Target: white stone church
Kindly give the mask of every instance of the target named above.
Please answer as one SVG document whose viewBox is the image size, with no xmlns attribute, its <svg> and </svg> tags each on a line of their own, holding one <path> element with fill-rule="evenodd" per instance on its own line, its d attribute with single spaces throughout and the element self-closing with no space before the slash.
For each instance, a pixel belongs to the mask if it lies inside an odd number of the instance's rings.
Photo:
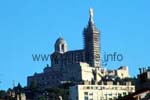
<svg viewBox="0 0 150 100">
<path fill-rule="evenodd" d="M 27 86 L 29 86 L 33 83 L 37 85 L 40 88 L 45 88 L 56 87 L 64 83 L 70 82 L 74 82 L 77 84 L 94 84 L 98 85 L 103 83 L 108 80 L 116 81 L 115 79 L 120 79 L 129 78 L 128 70 L 128 66 L 123 66 L 117 69 L 111 71 L 104 68 L 103 67 L 101 63 L 101 58 L 100 47 L 101 49 L 100 40 L 100 31 L 96 28 L 93 17 L 93 9 L 90 9 L 89 14 L 89 19 L 88 24 L 83 30 L 84 45 L 83 49 L 68 51 L 67 43 L 64 38 L 60 37 L 56 40 L 56 42 L 54 46 L 55 47 L 55 51 L 51 54 L 51 66 L 47 65 L 48 66 L 44 68 L 43 72 L 34 74 L 33 76 L 28 76 L 27 81 Z"/>
</svg>

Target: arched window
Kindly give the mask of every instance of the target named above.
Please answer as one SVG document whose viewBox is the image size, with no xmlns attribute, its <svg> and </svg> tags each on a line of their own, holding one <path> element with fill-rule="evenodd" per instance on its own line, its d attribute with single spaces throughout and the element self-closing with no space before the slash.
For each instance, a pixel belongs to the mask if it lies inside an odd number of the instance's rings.
<svg viewBox="0 0 150 100">
<path fill-rule="evenodd" d="M 62 44 L 61 47 L 62 51 L 64 51 L 64 44 Z"/>
<path fill-rule="evenodd" d="M 58 62 L 57 55 L 54 59 L 54 63 L 57 64 L 58 64 Z"/>
</svg>

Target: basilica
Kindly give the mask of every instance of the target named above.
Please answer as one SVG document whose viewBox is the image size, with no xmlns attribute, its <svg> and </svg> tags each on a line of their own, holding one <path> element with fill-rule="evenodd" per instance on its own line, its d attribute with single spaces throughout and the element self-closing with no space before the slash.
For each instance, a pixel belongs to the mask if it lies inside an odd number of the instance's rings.
<svg viewBox="0 0 150 100">
<path fill-rule="evenodd" d="M 90 9 L 89 12 L 89 18 L 87 26 L 83 29 L 83 33 L 84 45 L 83 49 L 68 51 L 67 43 L 63 37 L 59 37 L 56 41 L 54 45 L 55 50 L 51 55 L 51 65 L 47 65 L 43 70 L 43 72 L 39 73 L 35 73 L 34 75 L 30 76 L 27 77 L 27 86 L 29 86 L 33 84 L 33 83 L 37 85 L 39 88 L 43 88 L 56 87 L 64 83 L 70 82 L 74 82 L 78 84 L 80 83 L 85 84 L 85 83 L 92 84 L 100 84 L 105 80 L 110 78 L 108 77 L 112 77 L 109 79 L 118 78 L 122 79 L 124 78 L 128 78 L 129 76 L 128 71 L 128 67 L 126 66 L 121 66 L 120 68 L 113 70 L 109 70 L 103 67 L 101 63 L 101 58 L 100 47 L 101 49 L 100 40 L 100 32 L 96 27 L 94 22 L 94 18 L 93 9 Z"/>
</svg>

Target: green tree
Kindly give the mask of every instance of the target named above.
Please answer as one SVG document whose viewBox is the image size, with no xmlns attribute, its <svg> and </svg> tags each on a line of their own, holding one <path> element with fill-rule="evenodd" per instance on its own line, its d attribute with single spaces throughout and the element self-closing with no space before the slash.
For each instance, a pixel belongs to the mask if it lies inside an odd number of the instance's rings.
<svg viewBox="0 0 150 100">
<path fill-rule="evenodd" d="M 4 98 L 6 95 L 6 91 L 2 90 L 0 90 L 0 99 L 4 99 Z"/>
</svg>

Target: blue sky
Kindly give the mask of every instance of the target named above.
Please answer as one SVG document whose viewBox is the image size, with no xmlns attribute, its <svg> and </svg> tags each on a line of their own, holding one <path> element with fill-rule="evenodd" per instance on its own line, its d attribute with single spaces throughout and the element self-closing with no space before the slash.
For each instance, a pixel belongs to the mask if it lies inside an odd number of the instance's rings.
<svg viewBox="0 0 150 100">
<path fill-rule="evenodd" d="M 26 84 L 26 77 L 35 73 L 36 72 L 42 72 L 42 71 L 46 64 L 50 63 L 50 61 L 40 62 L 34 62 L 32 58 L 32 54 L 51 54 L 54 50 L 54 45 L 55 41 L 59 36 L 60 32 L 67 42 L 69 50 L 80 49 L 83 47 L 83 36 L 82 32 L 84 27 L 88 24 L 88 11 L 91 6 L 94 10 L 94 20 L 97 27 L 101 32 L 101 55 L 103 58 L 104 52 L 109 53 L 109 54 L 115 52 L 122 54 L 124 58 L 122 62 L 108 62 L 106 67 L 109 69 L 115 69 L 122 65 L 126 65 L 129 66 L 129 71 L 131 76 L 135 76 L 139 73 L 138 68 L 141 67 L 146 67 L 150 65 L 149 59 L 150 59 L 149 53 L 150 49 L 149 43 L 150 33 L 150 5 L 150 0 L 52 0 L 1 0 L 0 3 L 0 66 L 1 70 L 0 71 L 0 89 L 6 89 L 12 86 L 14 79 L 15 83 L 20 82 L 24 87 Z"/>
</svg>

